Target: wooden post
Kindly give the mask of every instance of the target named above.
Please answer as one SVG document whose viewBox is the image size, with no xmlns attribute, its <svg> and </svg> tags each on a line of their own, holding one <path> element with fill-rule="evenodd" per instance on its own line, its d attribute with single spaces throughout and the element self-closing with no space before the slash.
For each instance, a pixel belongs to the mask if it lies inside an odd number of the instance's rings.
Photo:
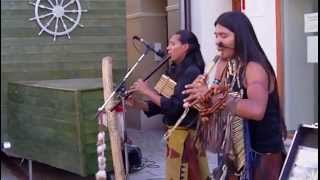
<svg viewBox="0 0 320 180">
<path fill-rule="evenodd" d="M 107 113 L 107 121 L 111 146 L 113 163 L 115 178 L 117 180 L 125 180 L 125 174 L 122 156 L 121 143 L 120 134 L 117 128 L 117 124 L 115 111 L 111 112 L 109 110 L 114 104 L 113 97 L 110 102 L 105 106 L 105 110 Z M 104 57 L 102 61 L 102 74 L 104 93 L 104 99 L 106 100 L 111 94 L 113 90 L 112 71 L 112 58 L 110 57 Z"/>
</svg>

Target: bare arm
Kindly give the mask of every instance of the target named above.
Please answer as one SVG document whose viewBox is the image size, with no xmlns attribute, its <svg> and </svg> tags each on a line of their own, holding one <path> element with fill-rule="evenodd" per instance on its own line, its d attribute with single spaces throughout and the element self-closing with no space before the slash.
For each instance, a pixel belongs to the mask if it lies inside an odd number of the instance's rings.
<svg viewBox="0 0 320 180">
<path fill-rule="evenodd" d="M 148 91 L 147 90 L 145 95 L 150 98 L 151 101 L 155 104 L 160 107 L 162 105 L 160 105 L 161 103 L 160 102 L 161 96 L 154 91 L 150 89 Z"/>
<path fill-rule="evenodd" d="M 160 102 L 161 96 L 158 94 L 152 89 L 148 86 L 148 84 L 141 79 L 138 79 L 130 88 L 128 92 L 130 93 L 133 92 L 139 92 L 141 94 L 146 96 L 150 98 L 151 101 L 160 107 Z"/>
<path fill-rule="evenodd" d="M 242 117 L 255 120 L 262 120 L 265 114 L 268 101 L 268 77 L 267 73 L 264 69 L 260 64 L 254 62 L 250 62 L 247 66 L 246 68 L 245 79 L 245 84 L 247 88 L 247 93 L 248 99 L 242 99 L 237 103 L 236 108 L 236 114 Z"/>
<path fill-rule="evenodd" d="M 137 98 L 132 96 L 133 95 L 130 95 L 127 100 L 126 103 L 127 101 L 127 105 L 129 105 L 131 107 L 143 110 L 144 111 L 148 111 L 149 109 L 147 103 L 145 101 L 138 99 Z"/>
</svg>

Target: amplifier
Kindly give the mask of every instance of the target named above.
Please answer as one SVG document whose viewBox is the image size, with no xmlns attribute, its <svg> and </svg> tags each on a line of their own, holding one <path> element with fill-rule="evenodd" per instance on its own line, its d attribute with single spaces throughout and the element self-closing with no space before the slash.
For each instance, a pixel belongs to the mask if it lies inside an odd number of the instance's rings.
<svg viewBox="0 0 320 180">
<path fill-rule="evenodd" d="M 304 179 L 313 180 L 318 180 L 318 124 L 310 125 L 301 124 L 296 131 L 294 136 L 287 156 L 280 175 L 280 180 L 300 180 Z"/>
</svg>

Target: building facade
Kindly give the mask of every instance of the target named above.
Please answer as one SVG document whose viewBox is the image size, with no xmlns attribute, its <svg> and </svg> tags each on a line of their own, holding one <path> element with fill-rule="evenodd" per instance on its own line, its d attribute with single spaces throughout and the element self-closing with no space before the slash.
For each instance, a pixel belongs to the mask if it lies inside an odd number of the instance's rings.
<svg viewBox="0 0 320 180">
<path fill-rule="evenodd" d="M 222 13 L 226 11 L 236 10 L 244 12 L 251 20 L 260 42 L 276 72 L 280 89 L 281 103 L 287 126 L 289 130 L 295 130 L 299 124 L 312 124 L 318 121 L 318 58 L 317 53 L 318 22 L 318 0 L 308 0 L 304 1 L 294 0 L 275 0 L 271 1 L 267 0 L 252 1 L 244 0 L 202 0 L 198 1 L 186 0 L 168 0 L 167 2 L 161 1 L 163 3 L 160 7 L 158 1 L 149 1 L 137 0 L 146 7 L 152 4 L 162 8 L 163 18 L 162 24 L 161 33 L 158 33 L 159 29 L 144 27 L 153 27 L 146 24 L 141 23 L 140 27 L 145 33 L 144 35 L 141 30 L 141 35 L 147 37 L 152 42 L 161 41 L 154 39 L 157 36 L 168 37 L 177 30 L 187 28 L 191 29 L 198 37 L 200 42 L 203 55 L 206 62 L 210 62 L 217 52 L 214 42 L 214 20 Z M 151 123 L 142 113 L 140 117 L 135 117 L 134 120 L 127 119 L 134 126 L 140 128 L 149 128 L 141 126 L 144 122 Z M 131 29 L 130 21 L 132 3 L 127 9 L 128 29 L 127 28 L 128 38 L 138 32 Z M 131 48 L 128 40 L 128 54 L 129 62 L 138 57 L 130 54 Z M 149 127 L 162 127 L 157 121 L 150 120 L 152 125 Z M 313 27 L 313 30 L 306 30 L 307 25 Z M 135 1 L 127 0 L 127 2 L 133 3 Z M 165 38 L 160 42 L 166 42 Z M 163 43 L 161 47 L 166 47 Z M 309 20 L 305 19 L 309 16 Z M 149 37 L 153 32 L 153 36 Z"/>
</svg>

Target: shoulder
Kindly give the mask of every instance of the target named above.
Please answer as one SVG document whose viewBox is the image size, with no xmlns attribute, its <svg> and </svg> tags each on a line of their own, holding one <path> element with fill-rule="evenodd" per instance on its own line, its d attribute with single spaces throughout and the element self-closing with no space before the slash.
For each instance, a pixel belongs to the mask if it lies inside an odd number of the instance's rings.
<svg viewBox="0 0 320 180">
<path fill-rule="evenodd" d="M 251 61 L 252 62 L 249 62 L 246 66 L 245 70 L 246 74 L 251 75 L 263 75 L 267 76 L 267 72 L 263 66 L 259 63 Z"/>
<path fill-rule="evenodd" d="M 254 83 L 259 82 L 264 84 L 267 83 L 268 85 L 268 76 L 267 72 L 264 67 L 260 64 L 252 61 L 248 63 L 245 68 L 245 84 L 248 85 L 252 83 Z"/>
<path fill-rule="evenodd" d="M 177 78 L 178 78 L 178 81 L 183 81 L 187 83 L 191 83 L 195 78 L 201 74 L 201 70 L 200 69 L 197 65 L 192 64 L 188 66 L 183 68 L 181 73 L 180 74 Z"/>
<path fill-rule="evenodd" d="M 196 75 L 201 74 L 201 70 L 200 69 L 197 65 L 193 64 L 191 64 L 185 68 L 184 73 L 185 74 L 198 74 Z"/>
</svg>

